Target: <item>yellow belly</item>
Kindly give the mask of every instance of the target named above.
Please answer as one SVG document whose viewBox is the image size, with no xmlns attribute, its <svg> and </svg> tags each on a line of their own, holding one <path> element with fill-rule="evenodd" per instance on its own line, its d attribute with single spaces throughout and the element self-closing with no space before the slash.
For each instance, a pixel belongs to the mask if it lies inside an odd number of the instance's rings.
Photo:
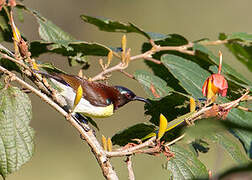
<svg viewBox="0 0 252 180">
<path fill-rule="evenodd" d="M 79 103 L 76 108 L 75 107 L 74 112 L 77 112 L 85 116 L 100 118 L 103 118 L 108 117 L 112 115 L 113 115 L 114 109 L 113 104 L 110 105 L 105 107 L 98 107 L 92 106 L 94 107 L 90 108 L 90 105 L 88 109 L 82 106 L 81 107 Z"/>
</svg>

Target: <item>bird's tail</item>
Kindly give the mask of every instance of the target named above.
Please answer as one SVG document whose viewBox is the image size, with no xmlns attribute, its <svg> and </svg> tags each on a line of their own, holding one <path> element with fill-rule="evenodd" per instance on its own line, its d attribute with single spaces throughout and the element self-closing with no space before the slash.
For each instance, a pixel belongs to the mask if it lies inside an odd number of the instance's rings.
<svg viewBox="0 0 252 180">
<path fill-rule="evenodd" d="M 40 74 L 46 77 L 47 78 L 51 78 L 63 84 L 68 85 L 64 79 L 59 76 L 55 73 L 50 73 L 50 74 L 46 72 L 42 71 L 34 70 L 33 68 L 33 72 L 39 74 Z"/>
</svg>

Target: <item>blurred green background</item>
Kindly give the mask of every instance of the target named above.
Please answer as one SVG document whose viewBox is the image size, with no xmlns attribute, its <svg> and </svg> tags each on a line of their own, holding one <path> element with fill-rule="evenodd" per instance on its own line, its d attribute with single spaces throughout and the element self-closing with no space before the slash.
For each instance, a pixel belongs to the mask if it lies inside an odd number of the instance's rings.
<svg viewBox="0 0 252 180">
<path fill-rule="evenodd" d="M 82 40 L 101 43 L 110 46 L 119 47 L 122 34 L 118 33 L 108 33 L 99 31 L 96 27 L 85 23 L 79 18 L 82 13 L 93 16 L 104 17 L 134 23 L 146 31 L 166 34 L 171 33 L 177 33 L 182 35 L 191 41 L 203 38 L 209 38 L 216 41 L 219 32 L 251 32 L 252 24 L 250 20 L 251 14 L 252 1 L 248 0 L 239 1 L 235 0 L 213 0 L 209 1 L 195 0 L 186 0 L 182 1 L 168 0 L 159 0 L 155 1 L 143 0 L 75 0 L 71 1 L 55 0 L 25 0 L 24 3 L 29 7 L 36 10 L 67 32 L 71 34 L 76 38 Z M 31 94 L 33 106 L 33 117 L 31 125 L 36 130 L 35 147 L 35 153 L 31 161 L 24 165 L 21 170 L 9 176 L 8 180 L 21 180 L 34 179 L 38 180 L 53 179 L 69 180 L 70 179 L 80 180 L 89 179 L 103 179 L 102 173 L 95 159 L 86 143 L 81 140 L 78 134 L 63 117 L 38 98 Z M 108 137 L 122 129 L 138 122 L 147 122 L 150 117 L 144 116 L 144 108 L 143 103 L 132 102 L 117 111 L 115 115 L 106 119 L 95 119 L 101 130 L 97 134 L 98 139 L 103 134 Z M 167 179 L 167 175 L 168 171 L 162 169 L 161 165 L 167 161 L 163 156 L 155 157 L 144 155 L 133 156 L 133 166 L 135 173 L 137 179 Z M 221 148 L 213 146 L 207 154 L 200 155 L 201 160 L 208 164 L 209 169 L 213 170 L 213 174 L 221 171 L 233 165 L 233 163 L 222 150 Z M 35 19 L 29 15 L 25 15 L 25 19 L 24 23 L 17 22 L 19 28 L 25 35 L 29 41 L 40 39 L 37 32 L 38 26 Z M 126 86 L 134 91 L 140 96 L 145 96 L 145 93 L 139 84 L 119 73 L 114 73 L 109 82 L 114 85 L 121 85 Z M 48 54 L 40 57 L 39 60 L 46 62 L 52 62 L 57 66 L 70 73 L 77 74 L 78 68 L 69 68 L 66 58 L 54 55 Z M 216 54 L 219 49 L 223 50 L 224 61 L 229 64 L 236 67 L 237 70 L 250 79 L 252 74 L 228 52 L 221 45 L 217 48 L 211 48 Z M 141 45 L 145 40 L 143 37 L 136 34 L 127 34 L 128 46 L 132 48 L 132 55 L 140 53 Z M 122 158 L 112 159 L 112 162 L 118 174 L 120 179 L 127 179 L 127 168 Z M 87 76 L 92 76 L 96 74 L 101 70 L 96 57 L 90 57 L 91 68 L 83 73 Z M 147 69 L 142 60 L 138 60 L 133 62 L 127 70 L 129 73 L 133 73 L 136 69 Z M 218 154 L 217 158 L 213 154 Z"/>
</svg>

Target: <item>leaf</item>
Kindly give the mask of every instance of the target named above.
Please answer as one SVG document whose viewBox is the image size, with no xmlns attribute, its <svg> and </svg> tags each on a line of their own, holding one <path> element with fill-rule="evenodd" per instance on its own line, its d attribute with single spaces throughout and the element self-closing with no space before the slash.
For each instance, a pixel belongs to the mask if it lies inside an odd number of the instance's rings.
<svg viewBox="0 0 252 180">
<path fill-rule="evenodd" d="M 227 119 L 231 122 L 244 127 L 248 127 L 252 128 L 252 123 L 251 118 L 252 120 L 252 113 L 250 112 L 246 112 L 239 109 L 232 109 L 229 113 Z M 252 132 L 236 128 L 233 128 L 234 135 L 241 141 L 249 157 L 252 158 Z"/>
<path fill-rule="evenodd" d="M 107 55 L 110 50 L 109 48 L 105 46 L 98 43 L 91 43 L 83 41 L 72 41 L 68 42 L 68 49 L 64 47 L 53 48 L 49 47 L 55 43 L 50 42 L 38 41 L 32 41 L 30 45 L 30 50 L 33 57 L 36 57 L 44 53 L 48 53 L 48 52 L 60 54 L 64 56 L 68 56 L 71 58 L 76 57 L 76 61 L 78 62 L 78 58 L 80 57 L 83 58 L 83 56 L 91 55 L 94 56 L 107 56 Z"/>
<path fill-rule="evenodd" d="M 3 8 L 0 12 L 0 42 L 5 41 L 11 42 L 13 41 L 12 38 L 12 33 L 11 28 L 8 22 L 9 22 L 8 17 L 5 10 Z"/>
<path fill-rule="evenodd" d="M 215 142 L 221 145 L 228 153 L 232 158 L 233 159 L 239 164 L 244 164 L 249 162 L 247 157 L 245 155 L 244 151 L 241 151 L 241 149 L 236 141 L 226 133 L 224 132 L 219 132 L 221 133 L 217 133 L 212 136 L 207 137 L 214 142 Z"/>
<path fill-rule="evenodd" d="M 223 34 L 225 33 L 220 33 L 220 38 L 221 40 L 225 40 L 234 41 L 235 40 L 247 42 L 252 42 L 252 34 L 249 34 L 245 32 L 235 32 L 229 35 Z"/>
<path fill-rule="evenodd" d="M 184 59 L 180 57 L 174 57 L 174 55 L 165 55 L 162 57 L 162 61 L 164 64 L 180 82 L 182 86 L 186 89 L 186 91 L 190 93 L 197 98 L 202 96 L 201 93 L 201 87 L 204 81 L 210 74 L 199 66 L 193 62 Z M 247 126 L 252 127 L 252 121 L 249 119 L 252 119 L 252 113 L 246 112 L 236 109 L 232 109 L 230 113 L 228 115 L 227 119 L 232 122 L 242 126 Z M 238 139 L 242 142 L 246 151 L 250 157 L 252 157 L 252 153 L 251 149 L 252 143 L 251 144 L 252 137 L 252 133 L 239 129 L 234 129 L 235 134 Z M 228 99 L 224 98 L 222 99 L 226 101 L 227 103 Z M 189 77 L 193 77 L 190 80 Z M 229 86 L 229 92 L 231 89 L 230 88 Z"/>
<path fill-rule="evenodd" d="M 241 33 L 234 33 L 230 35 L 225 35 L 227 34 L 222 33 L 219 35 L 219 39 L 224 40 L 228 40 L 228 44 L 227 42 L 225 45 L 237 59 L 245 65 L 251 72 L 252 70 L 252 48 L 251 44 L 252 40 L 252 34 L 248 34 L 244 32 L 239 32 Z"/>
<path fill-rule="evenodd" d="M 182 87 L 178 85 L 178 82 L 166 68 L 162 65 L 153 63 L 154 62 L 146 61 L 147 60 L 143 61 L 151 68 L 155 75 L 164 80 L 168 83 L 170 87 L 177 91 L 184 92 L 185 92 Z M 188 43 L 187 39 L 180 35 L 176 34 L 168 34 L 165 39 L 155 40 L 155 44 L 162 46 L 179 46 L 183 45 L 188 44 Z M 158 60 L 160 60 L 161 55 L 169 53 L 179 53 L 175 51 L 161 51 L 152 55 L 152 57 Z M 150 43 L 144 43 L 142 46 L 142 53 L 151 50 L 152 46 Z"/>
<path fill-rule="evenodd" d="M 167 54 L 168 55 L 164 55 L 161 57 L 161 61 L 165 66 L 173 75 L 174 77 L 180 81 L 180 85 L 189 93 L 196 99 L 203 96 L 201 91 L 203 83 L 204 85 L 204 81 L 210 74 L 209 72 L 203 69 L 197 64 L 191 61 L 189 61 L 181 57 Z"/>
<path fill-rule="evenodd" d="M 248 162 L 248 158 L 245 155 L 244 150 L 243 152 L 239 146 L 239 141 L 235 140 L 228 131 L 227 126 L 226 128 L 224 123 L 223 125 L 218 119 L 212 119 L 214 118 L 210 119 L 201 119 L 198 123 L 197 121 L 196 125 L 185 129 L 186 137 L 185 135 L 184 141 L 187 142 L 191 139 L 192 140 L 198 139 L 209 140 L 214 143 L 217 143 L 222 146 L 237 163 L 242 164 L 243 162 L 243 164 Z"/>
<path fill-rule="evenodd" d="M 57 26 L 50 21 L 38 14 L 37 12 L 33 11 L 33 13 L 37 19 L 37 20 L 39 24 L 39 34 L 42 39 L 43 40 L 47 42 L 52 42 L 57 43 L 57 44 L 67 48 L 68 42 L 71 41 L 75 40 L 76 39 L 69 34 L 65 32 Z"/>
<path fill-rule="evenodd" d="M 133 139 L 140 139 L 144 137 L 148 134 L 154 131 L 155 127 L 155 126 L 142 123 L 141 123 L 130 127 L 117 133 L 112 137 L 112 143 L 118 145 L 123 146 L 130 142 L 135 142 L 131 140 Z"/>
<path fill-rule="evenodd" d="M 207 169 L 202 162 L 201 162 L 197 159 L 196 155 L 190 152 L 184 148 L 178 145 L 174 145 L 170 147 L 171 153 L 172 151 L 175 155 L 175 157 L 171 158 L 164 167 L 172 173 L 172 178 L 173 180 L 190 179 L 199 179 L 206 178 L 208 177 L 208 173 Z"/>
<path fill-rule="evenodd" d="M 90 43 L 83 41 L 79 41 L 63 30 L 54 24 L 50 21 L 43 17 L 35 11 L 23 7 L 31 13 L 36 17 L 39 24 L 39 34 L 42 40 L 43 41 L 35 41 L 31 42 L 30 47 L 30 51 L 33 57 L 36 57 L 44 53 L 56 53 L 68 57 L 69 63 L 71 65 L 82 65 L 84 69 L 88 67 L 88 63 L 86 55 L 102 56 L 106 56 L 110 50 L 109 48 L 103 45 L 96 43 Z"/>
<path fill-rule="evenodd" d="M 160 40 L 167 38 L 167 35 L 151 32 L 146 32 L 134 24 L 129 22 L 130 23 L 125 23 L 118 21 L 111 20 L 106 18 L 89 16 L 84 14 L 80 16 L 82 17 L 81 18 L 84 22 L 95 25 L 96 26 L 102 31 L 112 32 L 129 33 L 133 32 L 136 33 L 140 34 L 144 36 L 148 39 L 151 39 L 155 41 Z"/>
<path fill-rule="evenodd" d="M 159 125 L 159 116 L 161 113 L 167 118 L 168 122 L 169 122 L 178 117 L 185 114 L 189 111 L 188 106 L 185 102 L 188 98 L 179 94 L 177 94 L 173 93 L 173 94 L 167 96 L 158 101 L 151 101 L 151 104 L 146 104 L 145 107 L 146 112 L 144 113 L 147 115 L 151 115 L 152 117 L 149 121 L 157 126 Z"/>
<path fill-rule="evenodd" d="M 33 154 L 34 150 L 34 141 L 33 143 L 34 135 L 34 131 L 29 125 L 32 116 L 31 103 L 29 97 L 25 94 L 21 92 L 18 88 L 13 87 L 9 87 L 6 89 L 0 89 L 0 134 L 1 138 L 0 145 L 0 172 L 3 177 L 16 171 L 25 163 L 30 160 Z"/>
<path fill-rule="evenodd" d="M 142 70 L 138 70 L 134 73 L 134 77 L 138 80 L 137 81 L 143 85 L 145 91 L 150 99 L 160 99 L 170 94 L 172 90 L 173 89 L 169 87 L 165 81 L 158 77 L 146 71 Z"/>
<path fill-rule="evenodd" d="M 135 25 L 131 23 L 123 23 L 118 21 L 114 21 L 106 18 L 101 18 L 89 16 L 82 14 L 84 15 L 81 15 L 82 20 L 86 22 L 87 23 L 93 24 L 93 25 L 97 26 L 100 30 L 110 32 L 115 32 L 128 33 L 133 32 L 138 33 L 144 36 L 149 39 L 151 38 L 150 35 L 149 35 L 141 29 Z"/>
</svg>

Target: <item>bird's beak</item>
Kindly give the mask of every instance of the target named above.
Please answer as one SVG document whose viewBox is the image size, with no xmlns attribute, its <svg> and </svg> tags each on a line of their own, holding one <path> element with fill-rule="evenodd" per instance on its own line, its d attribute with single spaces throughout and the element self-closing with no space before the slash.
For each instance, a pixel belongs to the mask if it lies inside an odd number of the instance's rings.
<svg viewBox="0 0 252 180">
<path fill-rule="evenodd" d="M 133 100 L 142 101 L 148 104 L 150 104 L 150 102 L 146 99 L 142 97 L 136 96 L 133 98 Z"/>
</svg>

